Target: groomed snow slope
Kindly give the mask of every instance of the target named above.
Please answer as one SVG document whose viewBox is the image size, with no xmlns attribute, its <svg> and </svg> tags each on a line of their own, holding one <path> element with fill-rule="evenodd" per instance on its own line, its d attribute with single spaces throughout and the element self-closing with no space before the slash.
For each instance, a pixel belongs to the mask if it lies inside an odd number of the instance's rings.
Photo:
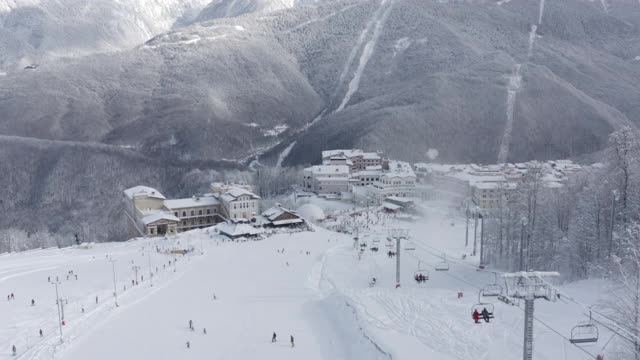
<svg viewBox="0 0 640 360">
<path fill-rule="evenodd" d="M 46 250 L 0 257 L 0 294 L 15 292 L 16 300 L 0 302 L 0 315 L 9 325 L 0 329 L 0 359 L 16 359 L 10 355 L 11 344 L 15 343 L 19 352 L 17 359 L 256 359 L 402 359 L 431 358 L 442 360 L 512 359 L 520 357 L 523 314 L 521 308 L 497 303 L 494 298 L 496 318 L 489 324 L 472 324 L 470 308 L 477 300 L 475 286 L 483 286 L 493 280 L 493 274 L 474 270 L 476 257 L 462 263 L 459 256 L 470 251 L 464 248 L 464 223 L 458 218 L 451 227 L 450 212 L 431 208 L 426 221 L 411 224 L 375 214 L 357 217 L 346 217 L 342 220 L 361 225 L 362 237 L 371 246 L 379 238 L 383 250 L 377 253 L 366 251 L 359 261 L 350 236 L 319 229 L 313 232 L 274 235 L 262 241 L 222 242 L 201 231 L 182 234 L 175 240 L 138 240 L 125 243 L 105 244 L 89 250 L 72 249 Z M 536 321 L 534 350 L 536 360 L 555 359 L 582 360 L 588 356 Z M 403 250 L 402 287 L 395 290 L 395 262 L 384 253 L 384 228 L 408 226 L 418 249 L 412 252 Z M 563 302 L 549 303 L 537 301 L 536 317 L 566 336 L 574 323 L 585 320 L 581 308 Z M 61 276 L 60 296 L 68 300 L 66 307 L 65 343 L 58 346 L 53 286 L 47 283 L 47 275 Z M 426 284 L 416 285 L 411 279 L 420 259 L 427 268 L 438 262 L 441 250 L 450 255 L 451 270 L 447 273 L 431 271 L 431 278 Z M 563 289 L 584 303 L 596 303 L 604 282 L 591 281 L 569 286 Z M 174 257 L 155 252 L 155 245 L 165 248 L 195 246 L 195 255 L 180 257 L 175 273 L 172 267 L 162 268 Z M 142 266 L 141 273 L 147 275 L 149 256 L 154 268 L 159 267 L 151 288 L 146 275 L 143 283 L 130 288 L 134 265 Z M 119 308 L 113 307 L 111 267 L 106 254 L 116 260 L 116 275 L 119 292 L 126 283 L 127 290 L 119 295 Z M 66 280 L 65 272 L 73 269 L 80 278 Z M 595 355 L 603 344 L 584 349 Z M 379 281 L 372 289 L 367 284 L 374 275 Z M 272 331 L 278 333 L 278 343 L 270 343 Z M 289 335 L 295 336 L 296 348 L 289 346 Z M 194 320 L 195 331 L 188 331 L 188 320 Z M 40 327 L 45 332 L 43 340 L 36 335 Z M 608 339 L 610 335 L 601 329 L 601 339 Z M 28 306 L 31 298 L 36 299 L 36 307 Z M 462 300 L 456 297 L 458 291 L 465 292 Z M 204 256 L 200 256 L 200 242 L 204 247 Z"/>
</svg>

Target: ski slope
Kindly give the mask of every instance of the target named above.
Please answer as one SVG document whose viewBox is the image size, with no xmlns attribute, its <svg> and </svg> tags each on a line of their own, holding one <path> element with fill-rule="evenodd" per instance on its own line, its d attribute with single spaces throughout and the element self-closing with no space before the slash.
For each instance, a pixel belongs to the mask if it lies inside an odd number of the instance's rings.
<svg viewBox="0 0 640 360">
<path fill-rule="evenodd" d="M 522 345 L 523 311 L 517 306 L 509 306 L 486 298 L 495 305 L 496 318 L 489 324 L 473 324 L 470 309 L 478 301 L 477 290 L 495 279 L 491 272 L 476 272 L 477 257 L 469 256 L 474 234 L 470 231 L 470 247 L 464 246 L 465 224 L 452 208 L 438 204 L 429 204 L 423 221 L 412 223 L 373 211 L 355 216 L 340 215 L 336 221 L 360 228 L 360 239 L 370 247 L 379 240 L 380 252 L 366 251 L 359 257 L 351 236 L 318 228 L 312 232 L 280 233 L 261 241 L 225 242 L 205 229 L 182 234 L 174 239 L 142 239 L 121 243 L 100 244 L 92 249 L 53 249 L 0 256 L 0 287 L 2 296 L 14 292 L 16 300 L 0 301 L 0 316 L 7 320 L 0 329 L 0 359 L 302 359 L 512 359 L 521 357 Z M 569 303 L 536 301 L 536 315 L 535 332 L 534 356 L 537 360 L 554 359 L 583 360 L 590 356 L 564 340 L 575 323 L 585 320 L 584 309 Z M 395 261 L 385 254 L 385 229 L 407 227 L 417 249 L 412 251 L 401 250 L 401 288 L 395 289 Z M 584 303 L 596 303 L 603 294 L 604 281 L 586 281 L 561 288 Z M 47 282 L 47 276 L 60 277 L 59 294 L 65 300 L 64 344 L 58 342 L 54 286 Z M 420 261 L 420 267 L 430 270 L 430 280 L 418 286 L 412 279 Z M 445 253 L 452 269 L 447 272 L 432 271 Z M 189 255 L 171 255 L 156 251 L 156 245 L 160 250 L 194 248 Z M 119 307 L 114 306 L 112 264 L 108 259 L 114 259 Z M 139 274 L 145 277 L 137 286 L 130 286 L 135 274 L 133 266 L 140 266 Z M 585 346 L 584 351 L 596 355 L 606 340 L 595 346 Z M 149 260 L 154 274 L 152 287 L 149 281 Z M 10 348 L 15 343 L 19 355 L 12 357 Z M 271 344 L 271 335 L 275 330 L 279 341 Z M 376 286 L 368 287 L 372 276 L 378 279 Z M 70 269 L 80 277 L 65 278 Z M 605 329 L 601 329 L 601 339 L 610 338 Z M 295 336 L 295 348 L 290 346 L 289 335 Z M 189 331 L 188 321 L 193 319 L 195 330 Z M 38 337 L 38 329 L 43 329 L 44 337 Z M 31 297 L 36 300 L 36 306 L 30 306 Z M 561 334 L 549 330 L 546 324 Z"/>
</svg>

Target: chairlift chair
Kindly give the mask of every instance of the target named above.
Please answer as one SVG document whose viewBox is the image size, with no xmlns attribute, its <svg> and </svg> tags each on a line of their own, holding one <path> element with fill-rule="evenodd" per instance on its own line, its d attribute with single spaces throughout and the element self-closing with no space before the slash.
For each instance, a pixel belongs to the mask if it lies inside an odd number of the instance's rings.
<svg viewBox="0 0 640 360">
<path fill-rule="evenodd" d="M 414 242 L 410 241 L 406 240 L 408 241 L 405 241 L 404 250 L 411 251 L 416 250 L 416 246 Z"/>
<path fill-rule="evenodd" d="M 443 256 L 443 261 L 435 264 L 435 270 L 438 271 L 449 271 L 450 267 L 450 266 L 446 259 L 446 255 Z"/>
<path fill-rule="evenodd" d="M 482 313 L 482 311 L 486 308 L 489 314 L 489 318 L 493 318 L 494 316 L 494 305 L 491 303 L 479 303 L 474 305 L 473 305 L 471 309 L 471 314 L 473 316 L 474 311 L 478 311 L 478 313 Z"/>
<path fill-rule="evenodd" d="M 481 290 L 483 298 L 484 297 L 496 297 L 502 295 L 503 295 L 504 290 L 502 286 L 498 284 L 497 275 L 498 274 L 494 272 L 495 282 L 487 285 Z"/>
<path fill-rule="evenodd" d="M 414 273 L 414 280 L 416 280 L 416 282 L 420 283 L 419 277 L 421 274 L 424 278 L 424 281 L 429 280 L 429 275 L 430 275 L 428 270 L 422 268 L 421 263 L 421 261 L 419 261 L 418 268 Z"/>
<path fill-rule="evenodd" d="M 489 318 L 494 318 L 494 306 L 492 303 L 486 302 L 482 302 L 481 295 L 482 291 L 479 291 L 478 296 L 478 303 L 472 306 L 471 311 L 471 315 L 473 318 L 473 314 L 476 310 L 478 313 L 482 313 L 482 312 L 485 308 L 489 314 Z"/>
<path fill-rule="evenodd" d="M 597 325 L 593 324 L 590 311 L 589 320 L 588 322 L 576 325 L 572 328 L 571 333 L 570 343 L 575 344 L 588 344 L 597 343 L 599 336 L 599 331 Z"/>
</svg>

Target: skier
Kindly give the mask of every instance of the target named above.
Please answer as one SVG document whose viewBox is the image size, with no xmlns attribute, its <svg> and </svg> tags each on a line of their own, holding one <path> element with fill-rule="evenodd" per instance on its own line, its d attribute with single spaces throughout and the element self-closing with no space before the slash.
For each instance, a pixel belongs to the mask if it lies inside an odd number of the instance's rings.
<svg viewBox="0 0 640 360">
<path fill-rule="evenodd" d="M 35 301 L 36 300 L 32 299 L 31 304 L 31 306 L 35 306 Z"/>
<path fill-rule="evenodd" d="M 186 347 L 189 348 L 190 348 L 190 343 L 188 340 L 186 343 Z"/>
<path fill-rule="evenodd" d="M 14 293 L 11 293 L 11 299 L 15 299 Z"/>
<path fill-rule="evenodd" d="M 273 332 L 272 338 L 271 342 L 273 343 L 277 342 L 276 341 L 277 336 L 275 332 Z"/>
<path fill-rule="evenodd" d="M 48 276 L 48 282 L 51 282 L 50 276 Z"/>
<path fill-rule="evenodd" d="M 189 329 L 193 330 L 194 329 L 193 326 L 193 321 L 191 320 L 189 320 Z"/>
<path fill-rule="evenodd" d="M 14 344 L 12 347 L 12 352 L 13 356 L 16 356 L 17 352 L 16 346 Z"/>
<path fill-rule="evenodd" d="M 480 315 L 477 310 L 474 310 L 472 317 L 476 324 L 480 323 L 479 322 Z"/>
<path fill-rule="evenodd" d="M 84 313 L 85 313 L 84 305 L 83 307 L 82 305 L 81 312 Z"/>
<path fill-rule="evenodd" d="M 43 337 L 43 332 L 41 328 L 39 331 L 39 336 L 42 337 Z"/>
<path fill-rule="evenodd" d="M 78 275 L 76 274 L 74 274 L 75 278 L 75 280 L 78 280 Z"/>
<path fill-rule="evenodd" d="M 291 334 L 290 337 L 291 346 L 292 348 L 295 347 L 294 338 Z"/>
<path fill-rule="evenodd" d="M 203 328 L 203 334 L 206 335 L 207 333 L 207 332 L 206 328 Z"/>
<path fill-rule="evenodd" d="M 488 323 L 490 322 L 489 313 L 486 308 L 484 308 L 481 313 L 482 316 L 485 322 Z"/>
<path fill-rule="evenodd" d="M 98 304 L 98 296 L 96 296 L 95 299 L 96 304 Z"/>
</svg>

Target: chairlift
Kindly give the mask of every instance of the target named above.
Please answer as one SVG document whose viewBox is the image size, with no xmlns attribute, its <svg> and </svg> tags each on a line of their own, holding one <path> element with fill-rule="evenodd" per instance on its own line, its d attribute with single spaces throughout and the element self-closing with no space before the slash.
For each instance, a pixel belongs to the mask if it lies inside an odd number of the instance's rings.
<svg viewBox="0 0 640 360">
<path fill-rule="evenodd" d="M 476 311 L 481 314 L 482 313 L 484 309 L 486 309 L 489 315 L 489 319 L 494 318 L 494 306 L 492 303 L 486 302 L 482 302 L 481 295 L 481 291 L 479 291 L 478 296 L 478 303 L 472 306 L 471 311 L 471 316 L 473 317 L 474 312 Z"/>
<path fill-rule="evenodd" d="M 588 322 L 576 325 L 571 331 L 570 343 L 575 344 L 588 344 L 597 343 L 599 336 L 599 331 L 597 325 L 593 324 L 591 312 L 590 313 Z"/>
<path fill-rule="evenodd" d="M 414 273 L 414 280 L 419 283 L 429 280 L 429 271 L 421 266 L 421 261 L 419 261 L 418 268 Z"/>
<path fill-rule="evenodd" d="M 484 287 L 481 291 L 483 297 L 496 297 L 502 295 L 503 295 L 504 290 L 502 286 L 498 284 L 497 275 L 497 273 L 493 272 L 495 278 L 494 283 L 489 284 Z"/>
<path fill-rule="evenodd" d="M 412 251 L 416 250 L 416 246 L 414 242 L 408 240 L 404 242 L 404 250 L 411 251 Z"/>
<path fill-rule="evenodd" d="M 446 259 L 446 255 L 443 256 L 443 261 L 435 264 L 435 270 L 438 271 L 449 271 L 450 267 L 450 266 Z"/>
</svg>

